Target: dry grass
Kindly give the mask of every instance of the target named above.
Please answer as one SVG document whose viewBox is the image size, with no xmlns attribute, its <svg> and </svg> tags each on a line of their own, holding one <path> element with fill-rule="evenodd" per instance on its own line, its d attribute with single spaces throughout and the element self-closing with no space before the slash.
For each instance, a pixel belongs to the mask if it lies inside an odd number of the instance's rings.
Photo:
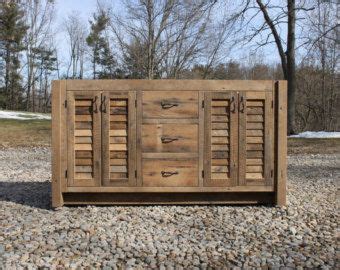
<svg viewBox="0 0 340 270">
<path fill-rule="evenodd" d="M 289 138 L 288 141 L 288 154 L 329 154 L 340 153 L 340 138 L 317 139 L 305 138 Z"/>
<path fill-rule="evenodd" d="M 24 120 L 0 119 L 0 146 L 50 146 L 51 140 L 51 124 L 50 120 Z M 315 139 L 293 138 L 288 138 L 288 154 L 297 154 L 302 153 L 309 154 L 324 153 L 322 154 L 340 153 L 340 139 Z"/>
<path fill-rule="evenodd" d="M 22 120 L 4 119 L 0 119 L 0 146 L 6 147 L 7 146 L 50 146 L 51 142 L 51 120 Z"/>
</svg>

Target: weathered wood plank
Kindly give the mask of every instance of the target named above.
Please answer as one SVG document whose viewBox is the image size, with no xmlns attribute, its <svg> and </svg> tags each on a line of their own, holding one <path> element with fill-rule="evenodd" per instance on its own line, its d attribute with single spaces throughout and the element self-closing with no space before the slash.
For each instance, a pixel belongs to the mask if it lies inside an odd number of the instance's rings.
<svg viewBox="0 0 340 270">
<path fill-rule="evenodd" d="M 86 166 L 80 165 L 82 166 L 76 165 L 75 168 L 75 173 L 92 173 L 93 171 L 93 170 L 92 166 Z"/>
<path fill-rule="evenodd" d="M 109 150 L 112 151 L 124 151 L 128 150 L 127 148 L 127 144 L 110 144 Z"/>
<path fill-rule="evenodd" d="M 125 166 L 110 166 L 110 172 L 113 173 L 117 172 L 120 173 L 122 172 L 127 173 L 127 167 Z"/>
<path fill-rule="evenodd" d="M 74 136 L 83 136 L 87 137 L 89 136 L 93 136 L 93 134 L 92 130 L 74 130 Z"/>
<path fill-rule="evenodd" d="M 110 137 L 110 144 L 127 144 L 127 137 L 125 136 L 118 137 L 118 136 L 116 137 Z"/>
<path fill-rule="evenodd" d="M 76 136 L 75 139 L 74 143 L 77 144 L 92 144 L 93 142 L 92 138 L 91 136 L 87 137 L 83 137 L 83 136 L 80 137 Z"/>
<path fill-rule="evenodd" d="M 196 91 L 179 92 L 169 91 L 143 91 L 142 97 L 143 101 L 143 117 L 146 118 L 198 118 L 198 92 Z"/>
<path fill-rule="evenodd" d="M 110 159 L 110 165 L 127 165 L 127 159 Z"/>
<path fill-rule="evenodd" d="M 229 172 L 228 166 L 213 166 L 212 165 L 211 170 L 213 173 L 220 172 Z"/>
<path fill-rule="evenodd" d="M 86 150 L 84 151 L 88 150 L 92 151 L 93 150 L 92 145 L 93 144 L 75 144 L 74 146 L 74 150 Z"/>
<path fill-rule="evenodd" d="M 212 137 L 211 139 L 211 143 L 214 144 L 229 144 L 229 138 L 227 137 Z"/>
<path fill-rule="evenodd" d="M 246 143 L 249 144 L 253 144 L 257 143 L 261 144 L 264 143 L 264 138 L 262 137 L 246 137 Z"/>
<path fill-rule="evenodd" d="M 275 141 L 276 145 L 275 150 L 276 151 L 275 156 L 276 166 L 275 170 L 276 182 L 276 204 L 282 206 L 286 205 L 286 190 L 287 168 L 287 85 L 286 81 L 280 81 L 276 82 L 275 89 L 275 102 L 276 106 L 275 117 L 276 140 Z"/>
<path fill-rule="evenodd" d="M 246 172 L 248 173 L 257 172 L 263 172 L 263 167 L 261 166 L 247 166 L 246 168 Z"/>
<path fill-rule="evenodd" d="M 211 150 L 214 151 L 229 151 L 230 149 L 229 150 L 229 145 L 227 144 L 222 144 L 214 145 L 215 144 L 211 145 Z"/>
</svg>

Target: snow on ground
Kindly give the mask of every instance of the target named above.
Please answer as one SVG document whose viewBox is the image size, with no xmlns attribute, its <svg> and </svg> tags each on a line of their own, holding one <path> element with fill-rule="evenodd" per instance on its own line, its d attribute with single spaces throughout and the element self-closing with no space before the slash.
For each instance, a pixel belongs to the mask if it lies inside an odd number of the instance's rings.
<svg viewBox="0 0 340 270">
<path fill-rule="evenodd" d="M 34 113 L 25 112 L 15 111 L 0 110 L 0 119 L 7 119 L 26 120 L 45 120 L 43 119 L 49 120 L 51 119 L 51 115 L 50 114 Z"/>
<path fill-rule="evenodd" d="M 292 135 L 288 137 L 295 138 L 340 138 L 340 132 L 329 132 L 321 131 L 315 132 L 311 131 L 307 131 L 296 135 Z"/>
</svg>

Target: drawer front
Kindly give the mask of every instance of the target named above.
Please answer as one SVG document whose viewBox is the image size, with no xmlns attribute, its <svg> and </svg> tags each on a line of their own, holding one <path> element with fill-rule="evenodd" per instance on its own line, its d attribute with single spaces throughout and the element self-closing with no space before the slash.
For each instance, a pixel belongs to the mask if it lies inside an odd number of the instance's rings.
<svg viewBox="0 0 340 270">
<path fill-rule="evenodd" d="M 189 152 L 198 152 L 198 124 L 144 124 L 142 127 L 142 151 L 146 153 L 157 152 L 155 153 L 165 152 L 176 153 Z"/>
<path fill-rule="evenodd" d="M 146 118 L 198 118 L 198 91 L 145 91 L 143 93 L 143 117 Z"/>
<path fill-rule="evenodd" d="M 143 170 L 142 174 L 143 178 L 143 186 L 154 187 L 188 187 L 198 186 L 198 172 L 197 159 L 186 159 L 182 160 L 170 159 L 159 160 L 149 159 L 144 159 L 142 168 Z"/>
</svg>

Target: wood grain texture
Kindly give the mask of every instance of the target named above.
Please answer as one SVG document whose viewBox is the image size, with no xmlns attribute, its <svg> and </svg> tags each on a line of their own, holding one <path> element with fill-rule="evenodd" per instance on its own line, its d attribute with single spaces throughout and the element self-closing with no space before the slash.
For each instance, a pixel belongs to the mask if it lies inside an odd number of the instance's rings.
<svg viewBox="0 0 340 270">
<path fill-rule="evenodd" d="M 98 92 L 76 91 L 72 92 L 67 92 L 67 125 L 68 134 L 67 138 L 68 144 L 67 152 L 68 162 L 68 186 L 99 186 L 101 179 L 101 116 L 98 110 L 99 102 Z M 89 116 L 88 121 L 77 121 L 77 116 L 82 116 L 85 114 Z M 84 129 L 84 123 L 88 123 L 89 129 Z"/>
<path fill-rule="evenodd" d="M 143 91 L 142 98 L 142 114 L 144 118 L 198 118 L 198 92 L 196 91 L 179 92 L 167 91 Z"/>
<path fill-rule="evenodd" d="M 143 153 L 149 153 L 170 152 L 174 153 L 181 152 L 198 152 L 198 125 L 190 124 L 142 124 L 142 149 Z"/>
<path fill-rule="evenodd" d="M 287 168 L 287 83 L 284 81 L 280 81 L 275 83 L 275 109 L 276 107 L 275 116 L 275 128 L 276 136 L 275 145 L 276 143 L 275 149 L 276 173 L 276 204 L 282 206 L 286 205 L 286 190 Z"/>
<path fill-rule="evenodd" d="M 129 91 L 138 89 L 138 91 L 174 91 L 178 92 L 189 91 L 272 91 L 273 84 L 271 80 L 198 80 L 165 80 L 160 80 L 67 80 L 67 89 L 71 91 L 82 89 L 93 91 Z"/>
<path fill-rule="evenodd" d="M 103 117 L 102 126 L 103 133 L 102 138 L 102 157 L 103 163 L 102 172 L 103 174 L 102 185 L 107 186 L 132 186 L 136 185 L 136 179 L 135 175 L 136 165 L 136 111 L 135 107 L 136 93 L 133 91 L 116 93 L 109 91 L 102 93 L 102 101 L 104 109 L 102 112 Z"/>
<path fill-rule="evenodd" d="M 61 157 L 62 157 L 61 151 L 62 143 L 61 139 L 62 125 L 62 119 L 63 101 L 61 96 L 63 81 L 53 81 L 52 86 L 52 141 L 52 154 L 51 158 L 52 162 L 52 207 L 59 207 L 63 205 L 63 201 L 61 183 L 63 178 Z"/>
<path fill-rule="evenodd" d="M 238 137 L 237 119 L 238 117 L 236 110 L 237 101 L 234 92 L 227 93 L 213 92 L 215 93 L 207 92 L 205 100 L 206 107 L 205 110 L 205 141 L 206 145 L 204 155 L 205 164 L 204 173 L 205 178 L 204 185 L 207 186 L 232 186 L 237 184 L 237 170 L 236 165 Z"/>
<path fill-rule="evenodd" d="M 286 122 L 286 93 L 279 92 L 286 87 L 286 82 L 260 81 L 157 80 L 119 80 L 85 81 L 70 80 L 53 82 L 53 89 L 61 89 L 61 91 L 52 91 L 52 188 L 52 204 L 55 208 L 65 203 L 116 203 L 124 202 L 135 204 L 142 203 L 144 198 L 128 194 L 158 193 L 156 202 L 166 204 L 172 201 L 188 203 L 197 202 L 223 203 L 235 201 L 241 203 L 262 201 L 253 197 L 252 193 L 267 202 L 275 202 L 280 205 L 286 204 L 286 148 L 285 144 L 286 136 L 281 135 Z M 244 96 L 245 106 L 241 113 L 240 96 Z M 238 201 L 238 193 L 244 194 L 249 197 Z M 211 197 L 208 193 L 223 194 L 223 197 Z M 202 194 L 200 199 L 188 194 Z M 174 194 L 175 198 L 168 197 L 162 193 Z M 176 197 L 175 193 L 182 193 L 184 197 Z M 124 193 L 129 197 L 113 195 Z M 103 103 L 107 109 L 104 113 Z M 162 172 L 171 174 L 163 176 Z"/>
<path fill-rule="evenodd" d="M 198 168 L 197 159 L 192 159 L 174 160 L 170 159 L 166 160 L 162 160 L 144 159 L 143 162 L 143 186 L 148 187 L 172 187 L 198 186 Z"/>
<path fill-rule="evenodd" d="M 273 119 L 274 115 L 272 105 L 272 91 L 256 92 L 248 91 L 240 94 L 239 100 L 244 102 L 245 106 L 239 106 L 239 116 L 240 122 L 239 126 L 240 130 L 239 139 L 239 179 L 240 185 L 273 185 Z"/>
</svg>

